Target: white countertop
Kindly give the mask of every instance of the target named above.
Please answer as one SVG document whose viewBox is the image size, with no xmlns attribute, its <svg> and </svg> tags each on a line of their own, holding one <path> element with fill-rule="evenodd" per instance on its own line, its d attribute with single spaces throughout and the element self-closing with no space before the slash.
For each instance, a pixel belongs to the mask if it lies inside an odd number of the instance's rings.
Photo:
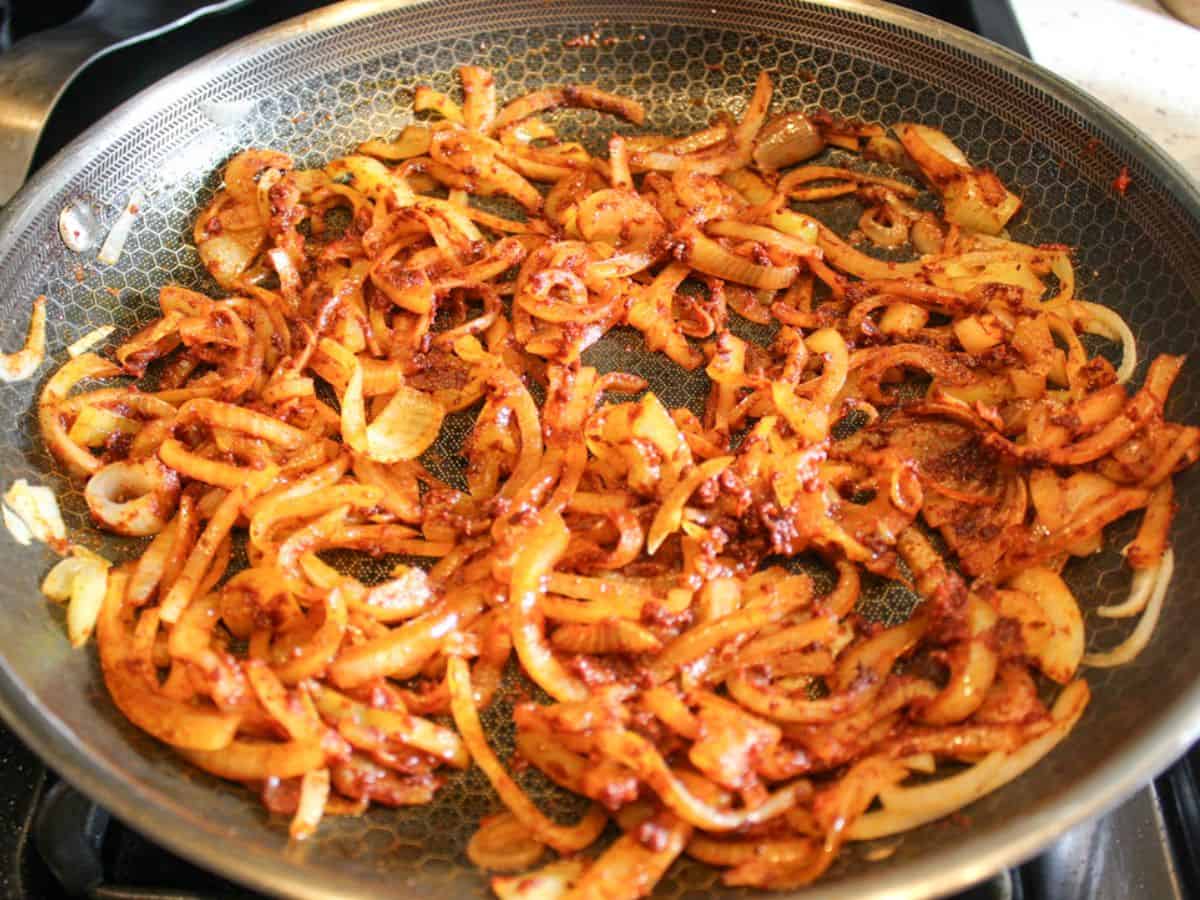
<svg viewBox="0 0 1200 900">
<path fill-rule="evenodd" d="M 1144 130 L 1155 142 L 1184 165 L 1195 178 L 1200 179 L 1200 30 L 1177 20 L 1153 0 L 1010 0 L 1034 60 L 1085 89 Z"/>
</svg>

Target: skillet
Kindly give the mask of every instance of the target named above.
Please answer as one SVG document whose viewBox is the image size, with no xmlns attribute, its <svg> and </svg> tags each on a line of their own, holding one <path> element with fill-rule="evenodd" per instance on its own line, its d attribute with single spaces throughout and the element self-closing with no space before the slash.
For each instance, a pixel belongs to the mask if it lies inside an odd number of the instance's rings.
<svg viewBox="0 0 1200 900">
<path fill-rule="evenodd" d="M 1081 296 L 1116 307 L 1132 325 L 1142 358 L 1191 350 L 1200 334 L 1200 193 L 1187 176 L 1129 124 L 1063 81 L 993 44 L 928 18 L 863 0 L 599 3 L 584 0 L 412 3 L 366 0 L 335 5 L 254 35 L 187 67 L 119 108 L 62 151 L 0 215 L 0 312 L 15 345 L 36 294 L 50 297 L 48 359 L 60 365 L 68 343 L 98 325 L 115 324 L 121 336 L 152 315 L 159 286 L 169 281 L 212 290 L 189 242 L 193 215 L 216 189 L 219 165 L 238 149 L 254 145 L 284 149 L 305 166 L 344 152 L 369 136 L 395 133 L 409 118 L 406 90 L 422 82 L 453 91 L 455 65 L 471 61 L 495 71 L 501 99 L 562 81 L 592 81 L 645 102 L 651 130 L 680 134 L 696 128 L 717 107 L 738 115 L 760 68 L 773 70 L 779 109 L 816 107 L 877 122 L 921 121 L 945 130 L 972 159 L 991 166 L 1026 203 L 1012 234 L 1020 241 L 1077 245 Z M 123 720 L 106 697 L 93 652 L 70 649 L 57 614 L 37 590 L 53 559 L 46 549 L 22 547 L 0 534 L 0 595 L 7 621 L 0 638 L 0 715 L 56 770 L 132 826 L 188 858 L 265 891 L 302 897 L 479 896 L 486 880 L 468 864 L 462 850 L 480 815 L 495 808 L 495 799 L 478 769 L 453 779 L 431 806 L 326 822 L 315 840 L 294 846 L 249 793 L 195 773 Z M 1176 483 L 1182 510 L 1173 533 L 1178 569 L 1154 640 L 1133 665 L 1089 673 L 1094 701 L 1070 738 L 1028 774 L 967 810 L 970 827 L 937 823 L 906 835 L 886 861 L 869 863 L 849 852 L 809 894 L 829 898 L 933 897 L 960 888 L 1030 856 L 1068 827 L 1113 805 L 1169 764 L 1200 734 L 1200 655 L 1190 653 L 1192 587 L 1200 574 L 1200 475 L 1193 469 Z M 115 557 L 138 548 L 103 539 L 89 526 L 81 496 L 50 461 L 37 436 L 34 405 L 49 364 L 32 381 L 0 386 L 0 484 L 24 477 L 56 488 L 74 537 Z M 106 267 L 68 252 L 56 235 L 57 213 L 79 195 L 96 203 L 109 223 L 136 187 L 145 192 L 144 208 L 119 263 Z M 1129 585 L 1117 551 L 1131 535 L 1117 527 L 1102 553 L 1068 569 L 1069 580 L 1086 610 L 1121 598 Z M 714 871 L 682 862 L 658 886 L 660 896 L 721 895 Z M 1170 419 L 1200 421 L 1200 367 L 1191 365 L 1172 391 Z M 592 142 L 608 135 L 614 123 L 584 113 L 556 120 Z M 1112 646 L 1130 626 L 1088 616 L 1090 647 Z M 501 703 L 484 718 L 501 749 L 512 739 Z M 597 30 L 599 46 L 566 46 L 571 40 Z M 1132 182 L 1123 196 L 1112 186 L 1123 165 Z M 663 390 L 690 391 L 661 372 Z"/>
</svg>

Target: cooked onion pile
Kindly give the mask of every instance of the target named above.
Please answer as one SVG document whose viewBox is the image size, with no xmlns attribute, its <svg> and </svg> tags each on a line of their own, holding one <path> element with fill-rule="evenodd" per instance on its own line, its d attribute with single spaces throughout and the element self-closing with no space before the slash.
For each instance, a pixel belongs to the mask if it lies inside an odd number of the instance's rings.
<svg viewBox="0 0 1200 900">
<path fill-rule="evenodd" d="M 1089 701 L 1079 665 L 1127 662 L 1150 640 L 1171 573 L 1172 476 L 1200 454 L 1200 431 L 1164 420 L 1164 405 L 1183 358 L 1157 357 L 1137 391 L 1124 386 L 1138 365 L 1132 333 L 1115 312 L 1077 299 L 1069 248 L 1014 243 L 1004 230 L 1021 201 L 938 131 L 916 124 L 882 127 L 790 112 L 769 119 L 772 82 L 763 74 L 739 122 L 721 114 L 691 136 L 612 136 L 605 159 L 558 137 L 544 116 L 559 107 L 587 107 L 643 123 L 642 106 L 586 85 L 546 88 L 497 109 L 491 75 L 464 66 L 462 102 L 422 87 L 415 98 L 428 120 L 315 170 L 298 170 L 284 153 L 249 149 L 228 162 L 222 188 L 195 223 L 195 243 L 223 299 L 168 285 L 160 291 L 161 315 L 106 358 L 85 352 L 62 366 L 42 391 L 38 414 L 47 447 L 80 480 L 99 527 L 150 541 L 138 559 L 116 566 L 78 552 L 46 590 L 72 602 L 72 640 L 85 641 L 93 618 L 109 693 L 128 719 L 204 770 L 249 785 L 303 837 L 326 815 L 430 802 L 446 779 L 475 763 L 487 774 L 507 810 L 484 821 L 467 854 L 489 870 L 525 870 L 558 853 L 538 874 L 493 880 L 500 896 L 644 896 L 681 853 L 722 868 L 726 884 L 788 889 L 817 879 L 847 842 L 889 836 L 951 813 L 1020 774 L 1068 734 Z M 1081 608 L 1059 574 L 1070 558 L 1099 551 L 1105 526 L 1140 509 L 1141 526 L 1125 557 L 1135 573 L 1130 599 L 1099 614 L 1142 617 L 1124 645 L 1086 657 Z M 587 365 L 587 349 L 616 327 L 640 331 L 646 348 L 709 378 L 703 414 L 666 405 L 640 377 Z M 479 722 L 512 660 L 546 697 L 515 704 L 518 760 L 500 761 Z M 576 823 L 548 819 L 513 778 L 527 763 L 592 804 Z M 473 415 L 461 484 L 443 482 L 426 467 L 447 415 Z M 886 627 L 859 614 L 860 592 L 890 580 L 921 597 L 908 621 Z M 862 202 L 859 231 L 844 237 L 796 206 L 843 198 Z M 388 580 L 367 585 L 334 564 L 348 553 L 392 557 Z M 738 318 L 775 329 L 765 346 L 735 336 Z M 1085 332 L 1120 345 L 1120 367 L 1091 352 Z M 619 836 L 593 862 L 580 855 L 612 822 Z M 915 251 L 896 263 L 862 251 L 863 242 Z M 148 374 L 150 378 L 72 393 L 79 382 Z M 918 178 L 934 191 L 942 213 L 918 204 Z M 250 567 L 229 571 L 243 532 Z"/>
</svg>

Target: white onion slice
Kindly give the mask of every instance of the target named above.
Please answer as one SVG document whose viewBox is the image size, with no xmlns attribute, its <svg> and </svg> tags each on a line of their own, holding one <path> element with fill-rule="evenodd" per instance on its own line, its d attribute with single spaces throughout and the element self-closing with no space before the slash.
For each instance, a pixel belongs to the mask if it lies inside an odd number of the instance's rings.
<svg viewBox="0 0 1200 900">
<path fill-rule="evenodd" d="M 1063 689 L 1052 710 L 1053 724 L 1050 730 L 1011 753 L 993 751 L 979 762 L 955 775 L 913 787 L 897 787 L 881 792 L 879 798 L 883 808 L 863 815 L 848 829 L 847 836 L 853 841 L 871 840 L 897 834 L 945 817 L 990 793 L 1018 777 L 1049 753 L 1073 728 L 1085 708 L 1088 695 L 1085 682 L 1078 680 Z"/>
<path fill-rule="evenodd" d="M 13 512 L 8 506 L 4 505 L 0 510 L 5 526 L 15 541 L 23 546 L 30 546 L 33 540 L 33 533 L 20 517 Z"/>
<path fill-rule="evenodd" d="M 316 830 L 324 813 L 330 792 L 331 779 L 329 770 L 324 768 L 307 772 L 302 776 L 299 802 L 289 829 L 290 837 L 294 840 L 303 840 L 311 836 Z"/>
<path fill-rule="evenodd" d="M 98 262 L 108 265 L 113 265 L 118 261 L 133 227 L 134 223 L 144 204 L 144 195 L 139 187 L 133 191 L 127 203 L 108 234 L 97 257 Z"/>
<path fill-rule="evenodd" d="M 299 272 L 286 251 L 280 248 L 272 248 L 267 254 L 279 277 L 281 293 L 293 306 L 300 302 L 301 279 Z"/>
<path fill-rule="evenodd" d="M 1086 665 L 1099 668 L 1107 668 L 1122 665 L 1131 661 L 1143 650 L 1150 640 L 1160 617 L 1166 593 L 1173 575 L 1174 565 L 1173 549 L 1167 548 L 1157 568 L 1146 571 L 1157 572 L 1153 590 L 1141 618 L 1134 630 L 1124 642 L 1107 652 L 1085 655 L 1082 661 Z"/>
<path fill-rule="evenodd" d="M 42 591 L 51 601 L 68 603 L 67 618 L 68 637 L 72 646 L 77 648 L 86 644 L 95 627 L 107 589 L 108 573 L 110 565 L 104 558 L 81 548 L 75 548 L 73 555 L 62 560 L 53 567 L 42 583 Z"/>
<path fill-rule="evenodd" d="M 342 398 L 341 422 L 344 440 L 355 452 L 364 454 L 374 461 L 388 463 L 414 459 L 424 453 L 439 435 L 445 410 L 436 400 L 423 392 L 401 384 L 384 408 L 368 426 L 362 394 L 363 376 L 361 366 L 355 358 L 354 369 Z"/>
<path fill-rule="evenodd" d="M 1145 608 L 1156 584 L 1159 570 L 1158 565 L 1134 572 L 1130 593 L 1127 599 L 1118 604 L 1108 605 L 1099 607 L 1096 611 L 1099 616 L 1106 618 L 1127 618 L 1142 612 Z"/>
<path fill-rule="evenodd" d="M 96 328 L 84 335 L 68 346 L 67 353 L 73 358 L 83 354 L 102 342 L 115 331 L 115 327 L 111 325 L 107 325 Z"/>
<path fill-rule="evenodd" d="M 77 575 L 87 566 L 91 564 L 88 559 L 73 555 L 62 559 L 46 574 L 41 586 L 41 592 L 50 600 L 57 603 L 65 603 L 70 599 L 72 586 Z"/>
<path fill-rule="evenodd" d="M 29 484 L 25 479 L 18 479 L 3 496 L 3 515 L 5 524 L 18 542 L 28 546 L 31 538 L 47 543 L 57 549 L 66 550 L 66 529 L 54 494 L 49 487 Z M 19 525 L 13 520 L 19 520 Z"/>
</svg>

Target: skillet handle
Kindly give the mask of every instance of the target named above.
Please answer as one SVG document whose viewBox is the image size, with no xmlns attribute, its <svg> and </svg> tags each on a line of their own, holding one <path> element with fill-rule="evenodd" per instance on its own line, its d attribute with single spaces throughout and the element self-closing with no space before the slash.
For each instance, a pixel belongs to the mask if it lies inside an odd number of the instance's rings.
<svg viewBox="0 0 1200 900">
<path fill-rule="evenodd" d="M 65 88 L 82 68 L 116 41 L 85 18 L 23 39 L 0 57 L 0 204 L 7 203 L 25 181 L 41 134 L 55 104 Z"/>
<path fill-rule="evenodd" d="M 24 182 L 46 122 L 63 91 L 85 66 L 104 53 L 163 34 L 203 16 L 234 9 L 249 0 L 95 0 L 81 16 L 65 25 L 26 37 L 0 56 L 0 206 L 8 202 Z"/>
</svg>

